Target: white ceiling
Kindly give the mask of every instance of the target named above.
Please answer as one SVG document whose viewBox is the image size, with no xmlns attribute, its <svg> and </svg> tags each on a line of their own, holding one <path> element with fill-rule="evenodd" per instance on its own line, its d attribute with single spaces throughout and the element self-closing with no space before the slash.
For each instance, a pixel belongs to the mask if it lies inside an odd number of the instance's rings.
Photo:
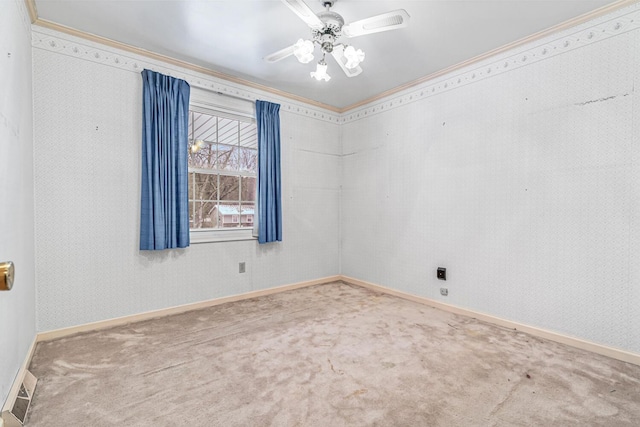
<svg viewBox="0 0 640 427">
<path fill-rule="evenodd" d="M 408 28 L 349 39 L 349 43 L 366 51 L 366 58 L 362 65 L 363 73 L 353 78 L 346 77 L 332 58 L 328 58 L 330 82 L 318 82 L 308 76 L 319 56 L 316 47 L 316 61 L 303 65 L 292 56 L 274 64 L 265 63 L 263 57 L 296 42 L 300 38 L 310 38 L 309 28 L 280 0 L 124 0 L 35 0 L 39 18 L 235 76 L 339 108 L 343 108 L 541 31 L 608 4 L 612 0 L 505 0 L 499 1 L 477 0 L 338 0 L 332 10 L 342 15 L 347 23 L 396 9 L 405 9 L 411 17 Z M 323 10 L 321 0 L 305 0 L 316 13 Z"/>
</svg>

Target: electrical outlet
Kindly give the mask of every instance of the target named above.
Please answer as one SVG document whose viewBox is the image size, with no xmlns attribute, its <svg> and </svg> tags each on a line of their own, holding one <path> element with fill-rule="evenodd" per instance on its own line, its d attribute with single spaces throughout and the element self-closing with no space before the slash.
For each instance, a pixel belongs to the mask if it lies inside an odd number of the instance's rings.
<svg viewBox="0 0 640 427">
<path fill-rule="evenodd" d="M 441 280 L 446 280 L 446 268 L 440 267 L 438 267 L 437 270 L 437 278 Z"/>
<path fill-rule="evenodd" d="M 245 262 L 240 262 L 239 265 L 239 273 L 245 273 L 246 269 Z"/>
<path fill-rule="evenodd" d="M 440 294 L 443 296 L 448 296 L 448 288 L 440 288 Z"/>
</svg>

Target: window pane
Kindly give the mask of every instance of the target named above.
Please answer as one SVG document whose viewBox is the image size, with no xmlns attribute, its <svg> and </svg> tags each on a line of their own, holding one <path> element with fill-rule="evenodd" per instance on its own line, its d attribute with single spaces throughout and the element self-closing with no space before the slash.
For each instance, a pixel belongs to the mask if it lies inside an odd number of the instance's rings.
<svg viewBox="0 0 640 427">
<path fill-rule="evenodd" d="M 236 227 L 240 226 L 240 213 L 239 204 L 225 203 L 221 203 L 219 206 L 219 227 L 227 228 L 232 227 Z"/>
<path fill-rule="evenodd" d="M 197 141 L 190 141 L 189 146 L 189 157 L 188 162 L 190 166 L 198 168 L 212 169 L 216 167 L 216 144 L 205 142 Z M 193 146 L 197 144 L 200 145 L 195 148 Z"/>
<path fill-rule="evenodd" d="M 242 194 L 241 201 L 255 201 L 256 195 L 256 177 L 242 177 Z"/>
<path fill-rule="evenodd" d="M 238 171 L 238 147 L 234 146 L 219 144 L 218 159 L 218 163 L 217 168 L 223 170 L 231 170 Z"/>
<path fill-rule="evenodd" d="M 220 117 L 218 119 L 219 123 L 218 134 L 218 140 L 217 142 L 229 145 L 238 146 L 239 130 L 239 121 Z"/>
<path fill-rule="evenodd" d="M 253 123 L 240 122 L 239 141 L 239 145 L 242 147 L 252 148 L 257 149 L 257 126 Z"/>
<path fill-rule="evenodd" d="M 239 201 L 239 191 L 240 177 L 234 176 L 228 176 L 220 175 L 220 200 L 231 201 Z"/>
<path fill-rule="evenodd" d="M 212 228 L 216 226 L 216 201 L 205 201 L 203 202 L 193 202 L 194 210 L 193 219 L 193 223 L 192 228 Z"/>
<path fill-rule="evenodd" d="M 254 219 L 254 205 L 256 197 L 256 178 L 221 175 L 229 172 L 253 175 L 257 174 L 257 128 L 255 123 L 220 117 L 213 111 L 206 113 L 189 111 L 189 144 L 188 163 L 192 170 L 189 174 L 189 215 L 190 227 L 195 229 L 206 228 L 251 227 Z M 198 169 L 204 170 L 211 173 L 200 173 Z"/>
<path fill-rule="evenodd" d="M 190 131 L 191 131 L 190 135 L 193 140 L 202 140 L 208 142 L 216 142 L 217 122 L 217 117 L 212 115 L 192 111 L 191 114 L 192 125 Z"/>
<path fill-rule="evenodd" d="M 246 227 L 252 227 L 254 223 L 255 219 L 255 206 L 252 202 L 251 204 L 247 203 L 243 203 L 241 207 L 241 213 L 242 211 L 241 220 L 241 226 Z"/>
<path fill-rule="evenodd" d="M 238 152 L 239 160 L 239 169 L 242 171 L 247 171 L 255 173 L 257 172 L 257 150 L 248 148 L 240 147 Z"/>
<path fill-rule="evenodd" d="M 218 196 L 218 174 L 209 174 L 195 173 L 194 198 L 196 200 L 217 200 Z"/>
</svg>

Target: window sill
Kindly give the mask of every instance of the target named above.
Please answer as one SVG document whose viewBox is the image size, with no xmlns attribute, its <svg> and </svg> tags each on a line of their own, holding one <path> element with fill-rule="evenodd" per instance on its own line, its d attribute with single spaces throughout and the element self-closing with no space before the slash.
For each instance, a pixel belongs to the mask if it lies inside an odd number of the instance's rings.
<svg viewBox="0 0 640 427">
<path fill-rule="evenodd" d="M 190 230 L 190 244 L 212 243 L 234 241 L 257 240 L 257 237 L 253 237 L 253 228 L 243 228 L 239 229 L 233 229 L 227 230 L 223 229 L 211 230 Z"/>
</svg>

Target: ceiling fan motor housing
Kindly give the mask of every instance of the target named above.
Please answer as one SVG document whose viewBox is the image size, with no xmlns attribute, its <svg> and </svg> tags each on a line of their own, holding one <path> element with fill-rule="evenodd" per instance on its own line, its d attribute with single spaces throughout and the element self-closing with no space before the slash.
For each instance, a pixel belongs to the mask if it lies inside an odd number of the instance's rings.
<svg viewBox="0 0 640 427">
<path fill-rule="evenodd" d="M 339 14 L 335 12 L 329 11 L 324 11 L 317 14 L 318 18 L 325 24 L 325 28 L 331 28 L 335 31 L 340 32 L 345 22 L 343 17 Z"/>
<path fill-rule="evenodd" d="M 313 40 L 319 44 L 324 52 L 331 53 L 336 39 L 340 37 L 342 28 L 344 24 L 344 20 L 341 15 L 330 11 L 327 11 L 316 14 L 325 25 L 321 30 L 312 29 Z"/>
</svg>

